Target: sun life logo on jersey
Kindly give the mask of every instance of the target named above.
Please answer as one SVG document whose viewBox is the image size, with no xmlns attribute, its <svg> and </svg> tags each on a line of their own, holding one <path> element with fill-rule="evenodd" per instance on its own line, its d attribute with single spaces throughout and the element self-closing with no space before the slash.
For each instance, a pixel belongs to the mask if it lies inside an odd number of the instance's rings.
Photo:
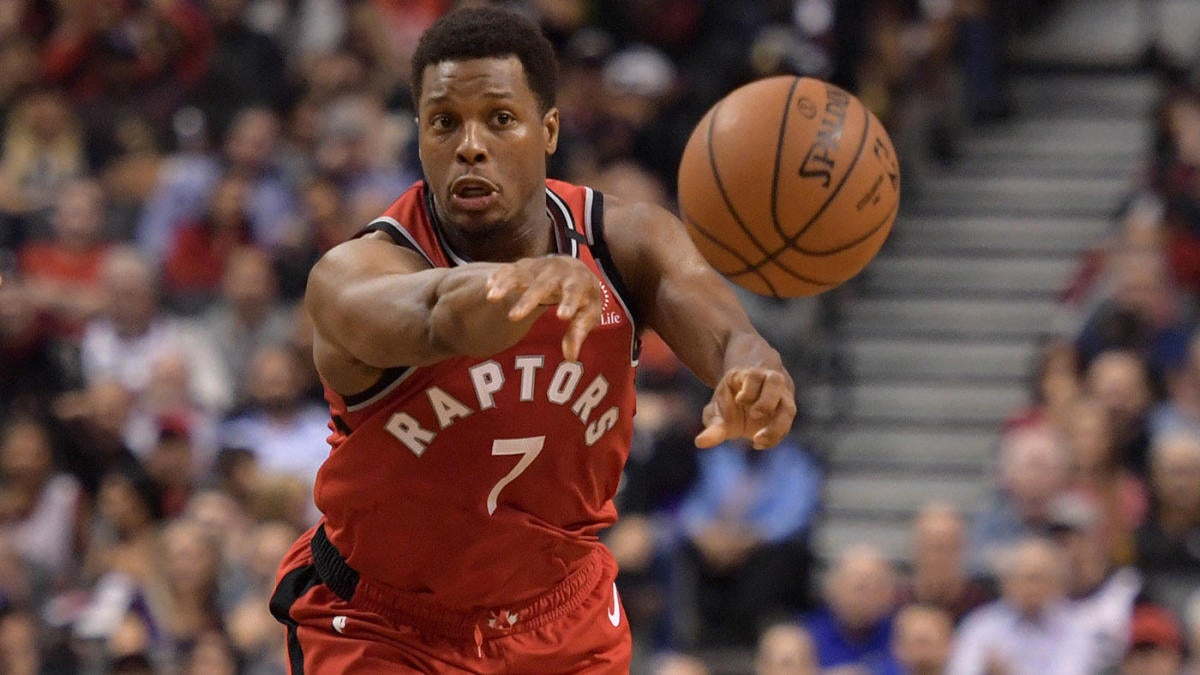
<svg viewBox="0 0 1200 675">
<path fill-rule="evenodd" d="M 602 282 L 600 286 L 603 298 L 600 320 L 599 322 L 601 326 L 618 325 L 621 321 L 621 313 L 613 310 L 613 302 L 612 293 L 606 284 Z"/>
</svg>

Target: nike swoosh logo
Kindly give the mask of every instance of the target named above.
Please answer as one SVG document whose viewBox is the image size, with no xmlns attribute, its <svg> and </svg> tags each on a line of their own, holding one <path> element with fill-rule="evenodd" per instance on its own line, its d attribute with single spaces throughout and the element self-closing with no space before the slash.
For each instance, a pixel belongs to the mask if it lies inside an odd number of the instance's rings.
<svg viewBox="0 0 1200 675">
<path fill-rule="evenodd" d="M 608 620 L 614 628 L 620 625 L 620 604 L 617 589 L 614 581 L 613 586 L 613 602 L 612 607 L 608 612 Z"/>
</svg>

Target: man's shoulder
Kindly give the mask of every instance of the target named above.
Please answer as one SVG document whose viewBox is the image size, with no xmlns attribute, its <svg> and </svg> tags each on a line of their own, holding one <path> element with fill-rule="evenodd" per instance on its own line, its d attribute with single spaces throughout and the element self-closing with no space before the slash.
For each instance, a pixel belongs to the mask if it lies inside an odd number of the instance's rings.
<svg viewBox="0 0 1200 675">
<path fill-rule="evenodd" d="M 417 180 L 404 189 L 386 209 L 371 221 L 374 222 L 393 220 L 404 226 L 410 226 L 415 218 L 423 219 L 427 217 L 425 184 L 423 180 Z"/>
</svg>

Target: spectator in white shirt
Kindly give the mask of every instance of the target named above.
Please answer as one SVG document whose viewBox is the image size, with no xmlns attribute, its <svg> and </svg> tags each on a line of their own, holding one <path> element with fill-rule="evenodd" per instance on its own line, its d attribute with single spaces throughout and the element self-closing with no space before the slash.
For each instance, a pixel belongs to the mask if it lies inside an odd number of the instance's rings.
<svg viewBox="0 0 1200 675">
<path fill-rule="evenodd" d="M 1131 567 L 1113 567 L 1107 554 L 1104 537 L 1102 512 L 1097 502 L 1082 494 L 1068 494 L 1057 499 L 1050 506 L 1048 526 L 1053 536 L 1064 548 L 1070 573 L 1067 587 L 1068 602 L 1095 649 L 1096 660 L 1092 668 L 1097 672 L 1116 667 L 1119 663 L 1126 647 L 1134 604 L 1143 586 L 1141 574 Z"/>
<path fill-rule="evenodd" d="M 1046 424 L 1013 431 L 1005 436 L 1000 450 L 999 483 L 994 502 L 977 515 L 972 525 L 969 541 L 967 565 L 972 576 L 986 578 L 994 577 L 997 558 L 1004 551 L 1026 538 L 1043 533 L 1048 506 L 1068 485 L 1070 459 L 1065 440 L 1057 431 Z"/>
<path fill-rule="evenodd" d="M 1053 542 L 1035 537 L 1021 541 L 1009 555 L 1003 557 L 1001 566 L 1002 598 L 971 613 L 960 627 L 950 661 L 946 670 L 947 675 L 985 675 L 993 673 L 1012 675 L 1092 675 L 1093 654 L 1086 633 L 1073 611 L 1064 603 L 1067 571 L 1063 551 Z"/>
<path fill-rule="evenodd" d="M 101 272 L 101 284 L 105 297 L 104 315 L 87 323 L 81 345 L 81 358 L 84 377 L 88 384 L 112 378 L 136 394 L 142 394 L 150 382 L 153 365 L 160 356 L 171 353 L 186 354 L 192 375 L 193 399 L 209 410 L 225 410 L 229 404 L 231 387 L 223 367 L 212 346 L 194 332 L 188 331 L 161 311 L 157 276 L 148 261 L 133 248 L 120 248 L 108 253 Z"/>
<path fill-rule="evenodd" d="M 295 354 L 284 346 L 272 346 L 259 349 L 251 359 L 246 388 L 252 407 L 249 412 L 228 422 L 221 431 L 221 446 L 228 448 L 243 448 L 253 452 L 262 473 L 295 476 L 311 486 L 319 468 L 328 454 L 329 418 L 328 408 L 304 402 Z"/>
<path fill-rule="evenodd" d="M 227 260 L 220 299 L 203 318 L 201 329 L 216 348 L 227 373 L 247 373 L 251 356 L 261 347 L 283 342 L 290 337 L 293 322 L 291 309 L 280 304 L 277 290 L 278 281 L 270 259 L 261 249 L 244 247 L 234 251 Z M 235 382 L 234 404 L 240 405 L 245 402 L 241 382 Z"/>
</svg>

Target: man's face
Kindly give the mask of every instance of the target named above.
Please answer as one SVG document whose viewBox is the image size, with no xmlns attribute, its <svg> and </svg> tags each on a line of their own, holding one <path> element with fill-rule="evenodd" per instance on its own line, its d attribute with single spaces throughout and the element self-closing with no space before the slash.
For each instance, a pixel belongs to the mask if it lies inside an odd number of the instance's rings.
<svg viewBox="0 0 1200 675">
<path fill-rule="evenodd" d="M 861 630 L 872 626 L 890 613 L 894 606 L 896 595 L 895 582 L 890 564 L 879 558 L 860 556 L 844 560 L 834 572 L 828 591 L 828 603 L 842 625 L 854 630 Z"/>
<path fill-rule="evenodd" d="M 901 612 L 897 618 L 892 637 L 894 651 L 898 660 L 912 673 L 939 673 L 943 671 L 950 655 L 953 633 L 953 626 L 949 616 L 937 610 L 913 607 Z"/>
<path fill-rule="evenodd" d="M 1156 496 L 1164 508 L 1190 513 L 1200 509 L 1200 450 L 1192 440 L 1185 437 L 1165 439 L 1155 450 L 1151 472 L 1152 484 Z"/>
<path fill-rule="evenodd" d="M 960 569 L 965 541 L 963 523 L 956 515 L 949 513 L 939 513 L 926 516 L 919 521 L 914 532 L 914 546 L 913 559 L 916 566 L 930 570 L 935 570 L 938 574 L 953 579 L 956 572 Z"/>
<path fill-rule="evenodd" d="M 760 642 L 755 662 L 755 675 L 817 675 L 818 669 L 815 651 L 811 639 L 803 629 L 795 626 L 784 625 L 771 628 L 763 636 Z"/>
<path fill-rule="evenodd" d="M 425 67 L 418 113 L 420 157 L 427 184 L 433 194 L 439 217 L 466 232 L 477 232 L 500 223 L 520 224 L 541 214 L 547 155 L 556 151 L 558 132 L 558 114 L 556 109 L 543 113 L 518 58 L 512 57 L 446 61 Z"/>
<path fill-rule="evenodd" d="M 254 359 L 248 375 L 248 389 L 250 397 L 264 410 L 272 412 L 285 412 L 295 408 L 300 393 L 297 378 L 294 371 L 296 362 L 281 349 L 269 348 L 257 354 Z"/>
<path fill-rule="evenodd" d="M 1035 616 L 1063 595 L 1064 583 L 1061 560 L 1057 556 L 1055 550 L 1044 545 L 1025 544 L 1015 553 L 1010 568 L 1002 579 L 1003 594 L 1006 600 L 1025 616 Z"/>
<path fill-rule="evenodd" d="M 1109 410 L 1113 424 L 1119 429 L 1125 429 L 1136 423 L 1145 413 L 1151 402 L 1150 391 L 1143 371 L 1136 357 L 1121 353 L 1112 353 L 1099 356 L 1089 371 L 1088 384 L 1093 394 Z"/>
</svg>

